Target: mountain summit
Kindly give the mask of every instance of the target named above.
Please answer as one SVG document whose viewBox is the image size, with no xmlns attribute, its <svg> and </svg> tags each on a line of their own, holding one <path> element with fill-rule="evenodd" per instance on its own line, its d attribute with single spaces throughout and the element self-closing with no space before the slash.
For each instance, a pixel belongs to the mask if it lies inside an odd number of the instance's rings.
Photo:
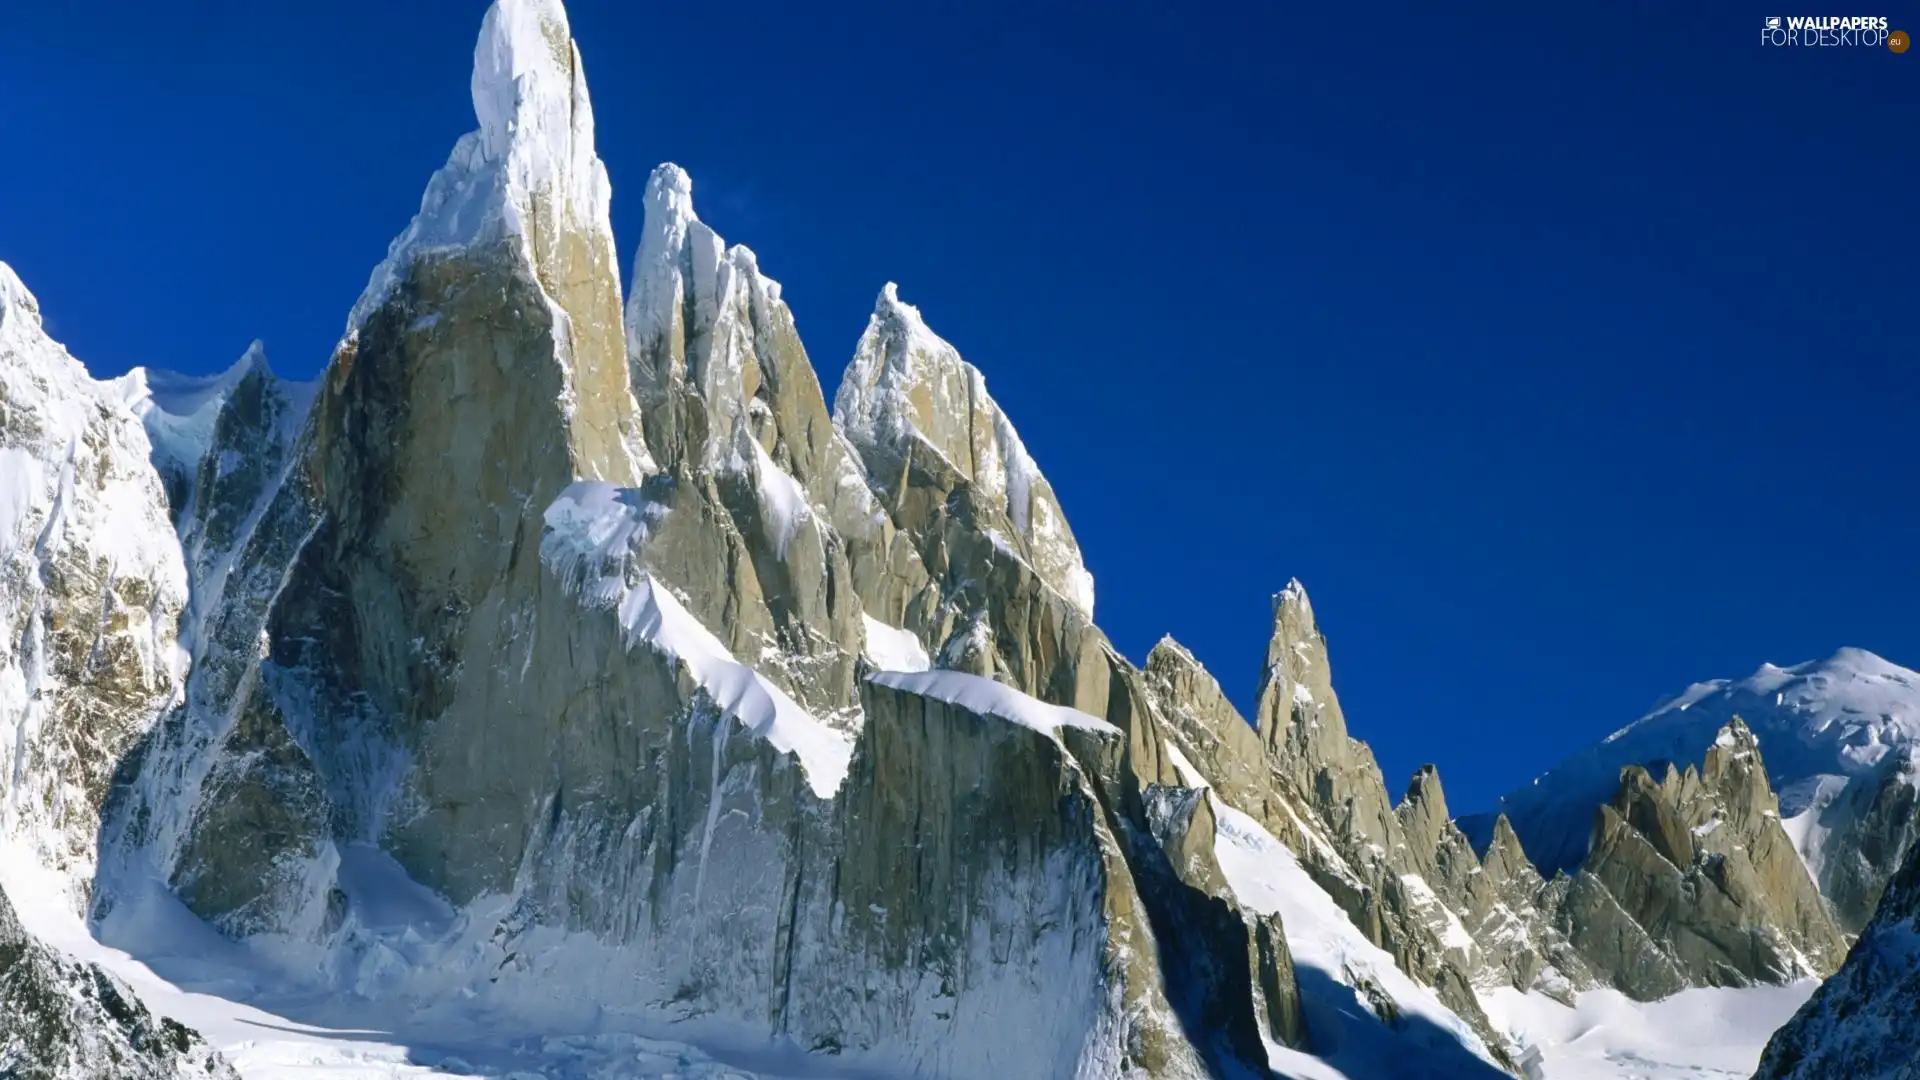
<svg viewBox="0 0 1920 1080">
<path fill-rule="evenodd" d="M 1847 919 L 1869 908 L 1911 821 L 1909 673 L 1859 653 L 1689 691 L 1489 822 L 1481 851 L 1452 819 L 1438 768 L 1391 788 L 1337 693 L 1330 645 L 1298 580 L 1278 592 L 1251 721 L 1197 657 L 1169 637 L 1136 666 L 1094 624 L 1094 584 L 1061 502 L 982 373 L 887 284 L 860 336 L 831 410 L 777 281 L 697 216 L 692 177 L 667 163 L 649 177 L 630 295 L 623 304 L 586 80 L 558 0 L 497 0 L 482 20 L 471 82 L 475 119 L 370 278 L 318 383 L 284 382 L 256 348 L 218 377 L 147 371 L 100 383 L 46 334 L 31 294 L 0 265 L 0 1076 L 157 1077 L 333 1071 L 559 1077 L 744 1075 L 692 1044 L 784 1073 L 963 1080 L 1535 1077 L 1550 1046 L 1534 1017 L 1572 1026 L 1597 1008 L 1644 1019 L 1665 995 L 1802 994 L 1793 984 L 1839 965 Z"/>
<path fill-rule="evenodd" d="M 1764 749 L 1769 783 L 1779 794 L 1782 823 L 1845 930 L 1857 933 L 1871 916 L 1885 883 L 1914 839 L 1920 773 L 1915 744 L 1920 743 L 1920 674 L 1858 648 L 1844 648 L 1825 658 L 1783 668 L 1767 663 L 1745 679 L 1702 682 L 1663 702 L 1639 720 L 1569 758 L 1499 801 L 1494 811 L 1463 820 L 1462 825 L 1483 846 L 1496 813 L 1506 814 L 1528 851 L 1547 872 L 1575 867 L 1587 852 L 1587 807 L 1610 796 L 1622 768 L 1635 764 L 1652 769 L 1702 763 L 1722 727 L 1739 715 Z"/>
</svg>

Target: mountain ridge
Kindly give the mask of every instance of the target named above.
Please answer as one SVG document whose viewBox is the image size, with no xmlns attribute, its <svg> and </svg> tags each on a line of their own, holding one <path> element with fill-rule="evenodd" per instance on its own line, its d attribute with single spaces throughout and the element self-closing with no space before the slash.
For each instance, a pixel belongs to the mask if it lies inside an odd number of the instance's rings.
<svg viewBox="0 0 1920 1080">
<path fill-rule="evenodd" d="M 68 671 L 4 653 L 6 686 L 31 690 L 2 721 L 57 753 L 22 756 L 8 775 L 6 827 L 49 850 L 103 940 L 151 954 L 136 909 L 160 896 L 303 987 L 393 1008 L 472 1002 L 499 1023 L 639 1036 L 672 1024 L 895 1075 L 977 1078 L 1261 1075 L 1262 1070 L 1414 1068 L 1473 1078 L 1518 1069 L 1524 1047 L 1488 1009 L 1506 991 L 1573 1003 L 1582 992 L 1782 981 L 1837 964 L 1782 836 L 1749 731 L 1729 721 L 1730 754 L 1660 782 L 1638 773 L 1592 805 L 1621 874 L 1538 875 L 1510 825 L 1477 853 L 1451 818 L 1437 769 L 1419 770 L 1396 801 L 1368 745 L 1350 735 L 1311 600 L 1297 579 L 1273 596 L 1271 634 L 1250 723 L 1193 655 L 1168 637 L 1136 667 L 1093 624 L 1093 582 L 1056 496 L 977 370 L 885 286 L 830 411 L 777 283 L 698 220 L 684 170 L 656 168 L 630 296 L 623 302 L 584 78 L 558 0 L 498 0 L 482 21 L 471 88 L 479 130 L 462 138 L 374 274 L 317 386 L 280 381 L 256 351 L 212 380 L 99 382 L 41 332 L 26 288 L 0 263 L 0 446 L 33 469 L 33 490 L 6 501 L 0 614 L 34 634 L 64 630 Z M 114 467 L 124 470 L 132 519 L 103 515 L 102 538 L 137 544 L 146 579 L 123 574 L 119 553 L 41 543 Z M 1748 925 L 1811 959 L 1747 964 L 1692 944 Z M 38 438 L 42 411 L 111 450 L 108 469 L 75 468 L 76 439 Z M 1650 949 L 1665 962 L 1653 980 L 1633 965 Z M 62 815 L 36 811 L 40 791 L 59 791 Z"/>
<path fill-rule="evenodd" d="M 1857 932 L 1871 915 L 1880 890 L 1915 837 L 1909 814 L 1920 779 L 1914 748 L 1920 740 L 1920 674 L 1858 648 L 1844 647 L 1824 658 L 1784 668 L 1766 663 L 1745 679 L 1703 681 L 1660 701 L 1639 720 L 1586 747 L 1496 802 L 1494 808 L 1462 819 L 1462 828 L 1483 849 L 1495 815 L 1506 813 L 1525 846 L 1549 873 L 1575 865 L 1585 852 L 1585 825 L 1576 807 L 1608 792 L 1623 766 L 1701 765 L 1720 727 L 1736 714 L 1742 717 L 1765 749 L 1771 783 L 1780 792 L 1781 814 L 1798 851 L 1848 932 Z"/>
</svg>

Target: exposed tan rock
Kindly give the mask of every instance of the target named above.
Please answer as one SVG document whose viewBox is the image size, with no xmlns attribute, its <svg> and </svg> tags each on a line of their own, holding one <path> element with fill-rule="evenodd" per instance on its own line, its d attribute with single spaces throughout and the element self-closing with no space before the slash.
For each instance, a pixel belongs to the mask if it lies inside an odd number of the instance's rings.
<svg viewBox="0 0 1920 1080">
<path fill-rule="evenodd" d="M 1092 619 L 1093 583 L 1055 494 L 1001 408 L 988 394 L 982 374 L 928 328 L 917 309 L 900 301 L 891 282 L 883 290 L 835 398 L 834 419 L 861 458 L 871 486 L 896 525 L 911 534 L 922 533 L 954 490 L 964 484 L 970 491 L 969 513 L 984 536 L 1032 566 L 1049 588 L 1068 600 L 1084 619 Z M 927 548 L 933 536 L 918 537 L 924 559 L 937 579 L 942 560 Z"/>
<path fill-rule="evenodd" d="M 121 758 L 135 747 L 180 693 L 185 674 L 175 630 L 186 599 L 186 572 L 168 518 L 163 484 L 149 463 L 150 445 L 139 419 L 45 332 L 37 302 L 9 267 L 0 262 L 0 834 L 20 837 L 44 863 L 71 875 L 83 892 L 94 865 L 100 813 Z"/>
<path fill-rule="evenodd" d="M 1464 899 L 1443 895 L 1424 875 L 1443 866 L 1461 879 L 1471 875 L 1472 850 L 1446 820 L 1435 773 L 1405 809 L 1419 839 L 1410 840 L 1407 827 L 1391 807 L 1379 769 L 1366 745 L 1350 737 L 1331 680 L 1325 644 L 1304 589 L 1295 581 L 1274 598 L 1274 628 L 1256 710 L 1258 728 L 1249 726 L 1226 700 L 1216 681 L 1178 644 L 1165 640 L 1149 655 L 1145 683 L 1157 713 L 1190 767 L 1234 806 L 1250 814 L 1299 857 L 1302 866 L 1347 913 L 1357 928 L 1479 1031 L 1489 1046 L 1503 1045 L 1472 991 L 1477 976 L 1484 982 L 1482 954 L 1459 925 Z M 1454 845 L 1442 854 L 1442 837 Z"/>
<path fill-rule="evenodd" d="M 1614 801 L 1596 812 L 1594 839 L 1560 922 L 1596 970 L 1630 993 L 1657 994 L 1688 985 L 1743 985 L 1753 982 L 1782 982 L 1833 971 L 1847 946 L 1779 823 L 1777 801 L 1768 785 L 1757 742 L 1737 717 L 1709 749 L 1704 769 L 1669 770 L 1661 781 L 1637 766 L 1625 768 Z M 1648 960 L 1643 944 L 1621 918 L 1638 927 L 1661 959 Z M 1612 907 L 1589 895 L 1596 885 L 1611 897 Z M 1606 922 L 1618 927 L 1609 934 L 1597 929 Z"/>
<path fill-rule="evenodd" d="M 847 848 L 833 874 L 843 916 L 836 920 L 836 945 L 867 958 L 865 979 L 810 988 L 801 1005 L 812 1022 L 868 1029 L 896 1024 L 947 1033 L 951 1046 L 1003 1075 L 1040 1077 L 1098 1075 L 1203 1076 L 1207 1068 L 1183 1035 L 1165 995 L 1151 919 L 1082 760 L 1116 760 L 1118 732 L 1104 726 L 1042 730 L 1016 718 L 974 710 L 934 697 L 869 683 L 865 693 L 868 720 L 838 812 L 847 834 Z M 905 841 L 913 854 L 903 865 L 898 846 Z"/>
</svg>

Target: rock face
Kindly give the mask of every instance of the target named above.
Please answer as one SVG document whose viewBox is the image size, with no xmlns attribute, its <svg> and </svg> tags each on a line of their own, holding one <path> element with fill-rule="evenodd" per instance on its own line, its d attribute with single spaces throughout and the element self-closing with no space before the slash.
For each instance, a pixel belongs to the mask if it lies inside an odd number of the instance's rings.
<svg viewBox="0 0 1920 1080">
<path fill-rule="evenodd" d="M 192 589 L 182 633 L 192 667 L 183 696 L 122 765 L 94 915 L 112 928 L 117 883 L 164 880 L 192 911 L 230 935 L 299 950 L 333 983 L 404 1000 L 460 989 L 496 1009 L 601 1016 L 609 1003 L 648 1024 L 697 1017 L 916 1076 L 1204 1076 L 1260 1068 L 1267 1044 L 1304 1040 L 1283 925 L 1176 871 L 1148 827 L 1148 792 L 1171 775 L 1139 677 L 1090 623 L 1090 585 L 1057 502 L 978 376 L 944 342 L 936 356 L 877 344 L 915 315 L 888 296 L 862 350 L 894 378 L 932 364 L 970 399 L 924 399 L 914 422 L 947 438 L 955 421 L 988 425 L 978 446 L 946 445 L 903 483 L 871 481 L 866 454 L 920 429 L 836 428 L 776 284 L 697 219 L 686 174 L 669 165 L 654 173 L 632 297 L 622 317 L 585 85 L 557 3 L 501 0 L 483 23 L 472 90 L 481 130 L 462 140 L 372 279 L 319 386 L 284 385 L 253 355 L 198 396 L 126 390 L 149 431 L 195 430 L 155 455 Z M 382 899 L 396 890 L 432 896 L 404 949 L 443 949 L 432 963 L 399 967 Z M 922 684 L 879 675 L 865 656 L 933 649 L 947 668 Z M 1029 1038 L 1008 1039 L 1008 1016 L 1033 1018 Z"/>
<path fill-rule="evenodd" d="M 1690 985 L 1745 985 L 1756 981 L 1778 983 L 1832 972 L 1847 946 L 1780 825 L 1776 800 L 1768 786 L 1757 743 L 1747 726 L 1735 717 L 1708 751 L 1704 770 L 1669 770 L 1660 782 L 1638 766 L 1624 769 L 1615 800 L 1597 810 L 1591 849 L 1567 896 L 1560 927 L 1596 968 L 1622 989 L 1641 998 L 1659 997 Z"/>
<path fill-rule="evenodd" d="M 1299 856 L 1301 866 L 1369 939 L 1477 1031 L 1491 1048 L 1503 1044 L 1479 1005 L 1473 985 L 1507 984 L 1512 978 L 1492 972 L 1487 956 L 1461 925 L 1464 897 L 1441 894 L 1455 878 L 1465 880 L 1478 860 L 1448 821 L 1436 773 L 1424 773 L 1397 813 L 1369 749 L 1349 736 L 1332 683 L 1327 651 L 1304 588 L 1295 581 L 1274 598 L 1274 630 L 1257 705 L 1258 726 L 1250 726 L 1231 706 L 1215 680 L 1178 643 L 1164 639 L 1148 657 L 1145 684 L 1148 697 L 1178 754 L 1179 783 L 1208 786 L 1235 809 L 1248 814 Z M 1531 986 L 1537 963 L 1521 986 Z"/>
<path fill-rule="evenodd" d="M 95 886 L 91 910 L 104 936 L 130 890 L 164 886 L 200 918 L 334 990 L 411 1007 L 455 995 L 497 1015 L 609 1030 L 689 1021 L 839 1060 L 849 1071 L 962 1079 L 1254 1076 L 1290 1053 L 1392 1043 L 1394 1068 L 1445 1057 L 1444 1075 L 1479 1076 L 1511 1063 L 1478 995 L 1505 986 L 1559 995 L 1604 983 L 1635 993 L 1798 977 L 1836 964 L 1843 942 L 1784 831 L 1751 733 L 1736 725 L 1698 771 L 1629 774 L 1603 794 L 1591 855 L 1547 881 L 1502 817 L 1477 855 L 1429 766 L 1394 801 L 1370 749 L 1349 733 L 1312 603 L 1296 581 L 1279 594 L 1251 724 L 1192 654 L 1167 638 L 1136 668 L 1093 624 L 1093 583 L 1059 500 L 978 371 L 886 286 L 831 410 L 775 280 L 697 217 L 688 174 L 668 164 L 652 173 L 631 293 L 623 307 L 585 77 L 558 0 L 498 0 L 483 20 L 471 88 L 478 130 L 461 139 L 370 281 L 317 385 L 279 380 L 257 346 L 224 374 L 197 380 L 146 371 L 98 384 L 42 332 L 32 297 L 0 266 L 0 778 L 7 836 Z M 1904 844 L 1904 773 L 1883 761 L 1877 785 L 1848 797 L 1867 867 Z M 185 1045 L 99 981 L 74 1001 L 117 1018 L 126 1046 Z M 1872 872 L 1835 873 L 1861 898 L 1878 888 Z"/>
<path fill-rule="evenodd" d="M 776 283 L 762 274 L 752 251 L 728 246 L 693 213 L 691 178 L 675 165 L 662 165 L 648 183 L 645 228 L 626 317 L 632 380 L 653 456 L 683 511 L 670 517 L 649 555 L 652 566 L 687 589 L 697 617 L 723 629 L 729 646 L 744 655 L 777 654 L 784 659 L 779 677 L 788 691 L 845 730 L 854 727 L 855 665 L 863 635 L 853 564 L 868 567 L 887 538 L 850 452 L 831 424 L 817 379 Z M 726 572 L 716 578 L 710 567 L 717 547 L 726 547 Z M 697 518 L 698 528 L 677 523 Z"/>
<path fill-rule="evenodd" d="M 1120 732 L 1101 720 L 1034 701 L 989 680 L 957 672 L 889 673 L 866 685 L 867 725 L 838 808 L 847 843 L 830 879 L 841 913 L 831 922 L 832 948 L 864 958 L 868 979 L 834 979 L 798 997 L 806 1022 L 825 1029 L 833 1046 L 862 1031 L 939 1030 L 937 1043 L 902 1045 L 896 1053 L 913 1073 L 1037 1076 L 1207 1075 L 1202 1056 L 1183 1034 L 1165 992 L 1150 915 L 1097 793 L 1102 782 L 1114 782 Z M 898 845 L 905 840 L 913 853 L 903 866 Z"/>
<path fill-rule="evenodd" d="M 1871 917 L 1880 892 L 1913 842 L 1916 818 L 1912 812 L 1920 782 L 1914 747 L 1920 736 L 1920 674 L 1851 647 L 1824 659 L 1782 668 L 1766 664 L 1746 679 L 1698 683 L 1617 733 L 1558 764 L 1539 779 L 1505 796 L 1493 811 L 1461 821 L 1478 846 L 1485 846 L 1495 815 L 1504 813 L 1544 872 L 1574 871 L 1587 853 L 1591 808 L 1612 799 L 1622 768 L 1636 764 L 1659 776 L 1671 765 L 1700 765 L 1721 729 L 1738 714 L 1767 750 L 1768 780 L 1779 796 L 1782 822 L 1843 931 L 1857 934 Z"/>
<path fill-rule="evenodd" d="M 51 950 L 24 931 L 5 893 L 0 891 L 0 1077 L 33 1080 L 238 1080 L 231 1066 L 195 1032 L 170 1019 L 152 1015 L 127 986 L 96 965 L 78 963 Z"/>
<path fill-rule="evenodd" d="M 906 528 L 929 521 L 957 487 L 966 486 L 975 527 L 1031 565 L 1045 585 L 1066 599 L 1084 619 L 1093 617 L 1093 581 L 1052 489 L 1005 414 L 988 393 L 983 376 L 928 327 L 916 308 L 899 300 L 895 284 L 886 284 L 836 395 L 834 418 L 860 456 L 877 495 Z"/>
<path fill-rule="evenodd" d="M 1887 888 L 1877 914 L 1852 947 L 1841 967 L 1768 1043 L 1755 1080 L 1907 1080 L 1920 1075 L 1920 853 L 1910 852 Z"/>
<path fill-rule="evenodd" d="M 0 783 L 0 834 L 21 838 L 44 861 L 84 880 L 91 874 L 100 811 L 117 764 L 181 691 L 186 667 L 175 628 L 187 599 L 187 579 L 159 477 L 149 463 L 150 445 L 140 420 L 43 331 L 38 304 L 11 269 L 0 263 Z"/>
</svg>

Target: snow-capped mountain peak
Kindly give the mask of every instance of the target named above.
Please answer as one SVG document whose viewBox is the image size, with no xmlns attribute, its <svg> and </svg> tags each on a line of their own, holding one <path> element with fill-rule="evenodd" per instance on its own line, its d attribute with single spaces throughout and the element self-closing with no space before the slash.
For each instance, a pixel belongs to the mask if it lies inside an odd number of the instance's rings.
<svg viewBox="0 0 1920 1080">
<path fill-rule="evenodd" d="M 508 182 L 526 193 L 552 187 L 563 188 L 578 207 L 586 208 L 594 195 L 590 181 L 596 166 L 593 113 L 565 10 L 557 0 L 498 0 L 485 16 L 476 46 L 471 88 L 484 160 L 508 164 Z"/>
<path fill-rule="evenodd" d="M 0 334 L 14 335 L 39 330 L 41 318 L 37 301 L 12 268 L 0 260 Z"/>
<path fill-rule="evenodd" d="M 1769 745 L 1769 758 L 1791 753 L 1797 762 L 1776 767 L 1780 775 L 1827 772 L 1855 774 L 1877 766 L 1889 752 L 1920 738 L 1920 674 L 1857 647 L 1843 647 L 1826 658 L 1785 667 L 1764 662 L 1752 675 L 1740 680 L 1713 680 L 1694 684 L 1682 693 L 1657 705 L 1647 716 L 1607 737 L 1607 743 L 1645 739 L 1649 728 L 1692 727 L 1682 715 L 1698 709 L 1772 712 L 1774 719 L 1762 725 L 1761 733 L 1793 734 L 1793 748 Z"/>
<path fill-rule="evenodd" d="M 487 11 L 475 49 L 470 88 L 478 129 L 461 138 L 425 191 L 420 209 L 407 230 L 395 239 L 348 318 L 348 335 L 358 330 L 419 256 L 471 249 L 517 237 L 551 293 L 561 263 L 585 257 L 600 270 L 614 267 L 610 219 L 610 183 L 595 150 L 594 118 L 578 51 L 572 42 L 565 10 L 558 0 L 498 0 Z M 585 252 L 566 251 L 565 236 L 582 232 L 594 240 Z"/>
<path fill-rule="evenodd" d="M 277 380 L 267 357 L 263 343 L 255 339 L 241 357 L 222 371 L 205 375 L 192 375 L 139 366 L 122 376 L 101 383 L 106 394 L 142 420 L 151 443 L 154 462 L 165 475 L 171 469 L 190 475 L 213 445 L 218 418 L 233 392 L 250 376 L 257 373 L 269 380 Z M 284 384 L 292 394 L 303 402 L 310 397 L 316 383 Z"/>
<path fill-rule="evenodd" d="M 1625 765 L 1699 764 L 1722 728 L 1738 715 L 1764 750 L 1770 783 L 1779 796 L 1782 822 L 1846 930 L 1860 929 L 1897 859 L 1861 859 L 1857 846 L 1890 843 L 1896 852 L 1909 843 L 1912 826 L 1896 810 L 1920 781 L 1913 755 L 1920 740 L 1920 674 L 1859 648 L 1848 647 L 1817 660 L 1786 666 L 1763 664 L 1747 678 L 1702 681 L 1661 702 L 1645 716 L 1565 760 L 1529 784 L 1503 797 L 1494 811 L 1463 821 L 1462 825 L 1482 843 L 1497 811 L 1507 813 L 1530 855 L 1545 872 L 1574 867 L 1586 853 L 1591 808 L 1609 797 Z"/>
<path fill-rule="evenodd" d="M 1004 512 L 1022 554 L 1050 586 L 1090 618 L 1093 610 L 1094 582 L 1052 489 L 1004 411 L 988 392 L 983 374 L 929 327 L 916 307 L 901 300 L 896 284 L 888 281 L 880 291 L 867 328 L 844 375 L 834 402 L 834 421 L 861 454 L 876 485 L 895 484 L 899 465 L 918 446 L 970 481 L 976 495 Z"/>
</svg>

